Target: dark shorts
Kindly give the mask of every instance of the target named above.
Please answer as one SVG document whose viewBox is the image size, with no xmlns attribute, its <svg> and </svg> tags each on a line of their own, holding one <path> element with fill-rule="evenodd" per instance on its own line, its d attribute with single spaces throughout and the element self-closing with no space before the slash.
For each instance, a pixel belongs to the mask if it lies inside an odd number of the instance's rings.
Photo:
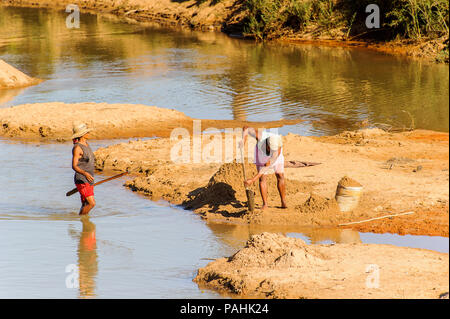
<svg viewBox="0 0 450 319">
<path fill-rule="evenodd" d="M 83 203 L 85 202 L 87 197 L 94 196 L 94 186 L 93 186 L 88 183 L 85 183 L 81 184 L 76 184 L 76 186 L 80 194 L 81 200 Z"/>
</svg>

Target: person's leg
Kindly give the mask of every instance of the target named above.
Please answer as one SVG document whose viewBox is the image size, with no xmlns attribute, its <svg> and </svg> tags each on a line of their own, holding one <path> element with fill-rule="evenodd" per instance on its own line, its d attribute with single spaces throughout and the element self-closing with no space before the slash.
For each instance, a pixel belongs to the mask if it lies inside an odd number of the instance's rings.
<svg viewBox="0 0 450 319">
<path fill-rule="evenodd" d="M 81 205 L 81 207 L 79 211 L 79 215 L 81 215 L 81 213 L 85 205 L 87 204 L 86 199 L 85 193 L 84 184 L 76 184 L 76 186 L 80 195 Z"/>
<path fill-rule="evenodd" d="M 94 196 L 89 196 L 87 197 L 86 198 L 86 202 L 85 200 L 84 205 L 80 211 L 80 215 L 86 215 L 94 208 L 96 204 Z"/>
<path fill-rule="evenodd" d="M 82 203 L 81 207 L 79 211 L 79 215 L 83 214 L 81 213 L 84 207 L 87 203 L 84 199 L 84 202 L 82 199 Z"/>
<path fill-rule="evenodd" d="M 266 175 L 262 175 L 259 180 L 259 184 L 261 196 L 263 201 L 263 205 L 261 209 L 263 210 L 267 208 L 268 208 L 267 195 L 267 186 Z"/>
<path fill-rule="evenodd" d="M 275 173 L 275 174 L 277 178 L 277 187 L 280 195 L 281 203 L 281 207 L 283 208 L 287 208 L 285 193 L 286 191 L 285 184 L 285 180 L 284 173 Z"/>
</svg>

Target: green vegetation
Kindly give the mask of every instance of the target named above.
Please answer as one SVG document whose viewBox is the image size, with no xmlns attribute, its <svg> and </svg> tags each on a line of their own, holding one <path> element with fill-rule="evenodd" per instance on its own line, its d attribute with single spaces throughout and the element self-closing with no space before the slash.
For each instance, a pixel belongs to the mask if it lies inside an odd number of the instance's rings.
<svg viewBox="0 0 450 319">
<path fill-rule="evenodd" d="M 399 34 L 409 38 L 418 39 L 424 36 L 432 36 L 445 34 L 448 35 L 449 30 L 448 26 L 449 10 L 449 4 L 448 0 L 426 0 L 408 0 L 402 1 L 402 5 L 394 8 L 387 14 L 387 18 L 389 18 L 388 26 L 394 28 Z"/>
<path fill-rule="evenodd" d="M 353 37 L 363 35 L 367 38 L 375 38 L 389 40 L 397 38 L 408 39 L 435 38 L 449 35 L 449 0 L 322 0 L 244 0 L 248 15 L 244 22 L 244 34 L 261 40 L 269 38 L 274 38 L 290 31 L 303 31 L 309 26 L 316 27 L 321 33 L 328 32 L 333 29 L 339 29 L 342 37 Z M 364 10 L 368 4 L 376 4 L 380 7 L 381 29 L 366 29 L 365 20 L 368 14 Z"/>
<path fill-rule="evenodd" d="M 244 34 L 248 36 L 252 36 L 258 39 L 273 38 L 279 36 L 284 30 L 289 29 L 296 31 L 303 30 L 309 25 L 313 23 L 326 29 L 334 28 L 342 24 L 342 18 L 339 13 L 335 9 L 335 1 L 331 0 L 246 0 L 245 5 L 249 12 L 249 14 L 244 24 Z"/>
</svg>

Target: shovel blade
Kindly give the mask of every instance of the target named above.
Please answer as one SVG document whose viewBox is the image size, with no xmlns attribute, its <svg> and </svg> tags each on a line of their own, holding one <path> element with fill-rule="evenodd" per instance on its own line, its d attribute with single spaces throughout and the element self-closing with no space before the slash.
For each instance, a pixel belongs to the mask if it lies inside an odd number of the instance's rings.
<svg viewBox="0 0 450 319">
<path fill-rule="evenodd" d="M 248 189 L 246 189 L 246 193 L 248 202 L 248 210 L 251 212 L 253 212 L 255 208 L 255 194 L 252 190 Z"/>
</svg>

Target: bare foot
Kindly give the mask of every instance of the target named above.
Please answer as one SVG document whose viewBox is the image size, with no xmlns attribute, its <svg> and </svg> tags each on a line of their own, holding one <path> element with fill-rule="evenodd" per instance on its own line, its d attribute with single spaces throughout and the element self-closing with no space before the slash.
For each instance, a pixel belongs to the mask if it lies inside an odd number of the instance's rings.
<svg viewBox="0 0 450 319">
<path fill-rule="evenodd" d="M 281 207 L 282 209 L 286 209 L 289 207 L 284 203 L 282 203 Z"/>
<path fill-rule="evenodd" d="M 268 209 L 268 205 L 264 204 L 266 205 L 263 205 L 261 209 L 262 211 Z"/>
</svg>

